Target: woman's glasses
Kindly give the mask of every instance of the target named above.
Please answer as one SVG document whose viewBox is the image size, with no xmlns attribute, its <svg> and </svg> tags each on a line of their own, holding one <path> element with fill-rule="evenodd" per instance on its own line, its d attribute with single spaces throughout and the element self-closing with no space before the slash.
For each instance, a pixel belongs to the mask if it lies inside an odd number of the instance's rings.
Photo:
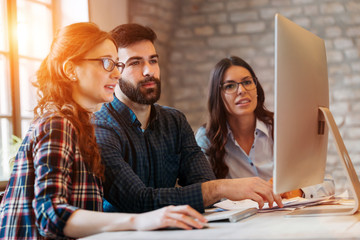
<svg viewBox="0 0 360 240">
<path fill-rule="evenodd" d="M 242 85 L 245 90 L 250 91 L 256 88 L 256 83 L 257 79 L 256 78 L 248 77 L 244 79 L 241 82 L 229 81 L 226 82 L 221 84 L 220 87 L 225 93 L 231 94 L 237 92 L 240 84 Z"/>
<path fill-rule="evenodd" d="M 86 59 L 82 59 L 80 60 L 95 61 L 101 61 L 104 69 L 109 72 L 112 72 L 115 67 L 115 65 L 118 69 L 120 73 L 122 73 L 125 67 L 125 64 L 121 62 L 116 62 L 110 58 L 90 58 Z"/>
</svg>

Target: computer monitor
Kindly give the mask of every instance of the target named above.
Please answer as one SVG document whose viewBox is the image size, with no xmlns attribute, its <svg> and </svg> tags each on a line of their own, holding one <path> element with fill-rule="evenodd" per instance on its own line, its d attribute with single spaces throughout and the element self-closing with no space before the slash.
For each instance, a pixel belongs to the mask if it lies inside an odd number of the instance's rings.
<svg viewBox="0 0 360 240">
<path fill-rule="evenodd" d="M 355 206 L 347 212 L 354 213 L 359 209 L 358 199 L 360 198 L 360 184 L 337 127 L 329 110 L 329 89 L 328 82 L 326 52 L 324 40 L 277 13 L 275 19 L 275 67 L 274 146 L 274 167 L 273 180 L 275 193 L 281 193 L 323 182 L 326 164 L 329 128 L 333 134 L 339 155 L 343 163 L 352 186 L 355 197 Z"/>
</svg>

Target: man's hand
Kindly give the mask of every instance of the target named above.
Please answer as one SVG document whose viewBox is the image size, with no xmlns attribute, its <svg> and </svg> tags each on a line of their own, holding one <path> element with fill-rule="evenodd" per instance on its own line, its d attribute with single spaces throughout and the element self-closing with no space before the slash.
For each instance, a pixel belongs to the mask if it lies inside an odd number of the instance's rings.
<svg viewBox="0 0 360 240">
<path fill-rule="evenodd" d="M 257 202 L 259 204 L 259 208 L 263 207 L 265 202 L 269 202 L 269 207 L 273 207 L 273 202 L 275 201 L 279 207 L 283 206 L 280 195 L 274 194 L 272 190 L 272 184 L 261 179 L 257 177 L 252 177 L 248 178 L 224 179 L 215 180 L 203 183 L 202 186 L 202 190 L 204 202 L 204 206 L 208 206 L 221 199 L 222 198 L 226 198 L 235 201 L 250 199 Z"/>
</svg>

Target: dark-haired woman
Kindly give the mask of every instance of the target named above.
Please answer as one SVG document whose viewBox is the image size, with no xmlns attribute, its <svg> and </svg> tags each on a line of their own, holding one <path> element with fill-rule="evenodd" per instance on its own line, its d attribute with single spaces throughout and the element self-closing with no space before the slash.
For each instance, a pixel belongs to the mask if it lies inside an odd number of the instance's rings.
<svg viewBox="0 0 360 240">
<path fill-rule="evenodd" d="M 215 66 L 210 77 L 208 103 L 209 119 L 205 126 L 201 127 L 197 132 L 196 137 L 197 142 L 204 152 L 211 164 L 217 178 L 240 178 L 256 176 L 268 181 L 272 179 L 273 167 L 273 113 L 266 109 L 264 105 L 265 99 L 264 91 L 255 73 L 249 64 L 239 57 L 233 56 L 220 60 Z M 281 195 L 284 197 L 291 197 L 302 196 L 307 198 L 325 196 L 334 194 L 334 183 L 330 177 L 322 184 L 295 190 Z"/>
<path fill-rule="evenodd" d="M 149 230 L 171 226 L 187 229 L 203 227 L 193 218 L 197 218 L 202 222 L 207 221 L 197 212 L 188 206 L 172 206 L 141 214 L 103 213 L 102 209 L 104 166 L 102 165 L 91 120 L 92 113 L 99 103 L 112 101 L 115 87 L 125 65 L 118 61 L 117 46 L 110 35 L 91 23 L 76 23 L 63 28 L 54 39 L 49 53 L 37 72 L 35 85 L 38 89 L 39 101 L 34 111 L 35 117 L 17 154 L 10 179 L 0 206 L 0 239 L 45 239 L 76 238 L 105 231 L 130 230 Z"/>
</svg>

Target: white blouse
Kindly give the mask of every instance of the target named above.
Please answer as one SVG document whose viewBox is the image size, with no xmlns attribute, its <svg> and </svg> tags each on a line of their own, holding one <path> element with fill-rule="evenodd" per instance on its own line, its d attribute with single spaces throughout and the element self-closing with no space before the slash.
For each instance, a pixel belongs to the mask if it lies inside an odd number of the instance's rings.
<svg viewBox="0 0 360 240">
<path fill-rule="evenodd" d="M 236 141 L 228 124 L 228 137 L 227 142 L 225 145 L 225 150 L 224 161 L 230 169 L 226 178 L 241 178 L 257 176 L 267 181 L 273 176 L 273 139 L 271 136 L 271 127 L 263 122 L 257 119 L 254 135 L 254 142 L 248 156 Z M 335 191 L 334 182 L 332 176 L 326 176 L 323 183 L 309 187 L 301 188 L 304 193 L 304 197 L 309 198 L 333 195 Z M 204 153 L 210 144 L 209 140 L 206 135 L 206 131 L 205 127 L 200 127 L 195 136 L 198 144 Z"/>
</svg>

